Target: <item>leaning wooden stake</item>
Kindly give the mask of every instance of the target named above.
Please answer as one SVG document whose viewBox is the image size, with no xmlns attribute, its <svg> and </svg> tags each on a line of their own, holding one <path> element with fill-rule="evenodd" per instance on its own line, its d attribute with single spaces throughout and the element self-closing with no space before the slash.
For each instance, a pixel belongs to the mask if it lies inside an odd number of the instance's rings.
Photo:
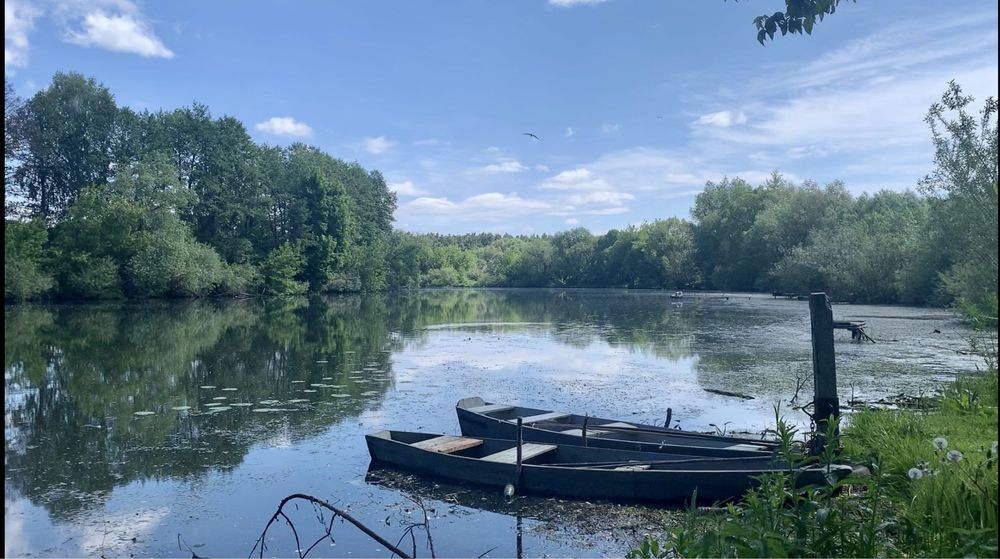
<svg viewBox="0 0 1000 559">
<path fill-rule="evenodd" d="M 838 417 L 840 412 L 837 391 L 832 312 L 830 301 L 826 293 L 810 293 L 810 307 L 814 386 L 814 413 L 817 435 L 814 441 L 814 451 L 821 451 L 826 443 L 825 437 L 830 419 Z"/>
<path fill-rule="evenodd" d="M 589 416 L 585 415 L 584 417 L 582 430 L 582 434 L 583 446 L 586 447 L 588 446 L 587 436 L 587 432 Z"/>
</svg>

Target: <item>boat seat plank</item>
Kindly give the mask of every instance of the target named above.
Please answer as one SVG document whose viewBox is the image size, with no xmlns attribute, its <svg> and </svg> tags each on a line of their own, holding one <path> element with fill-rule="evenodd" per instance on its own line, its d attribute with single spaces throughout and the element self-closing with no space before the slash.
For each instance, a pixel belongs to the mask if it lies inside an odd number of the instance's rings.
<svg viewBox="0 0 1000 559">
<path fill-rule="evenodd" d="M 740 443 L 725 447 L 728 450 L 739 450 L 762 451 L 766 451 L 770 450 L 767 447 L 753 444 Z"/>
<path fill-rule="evenodd" d="M 483 444 L 483 440 L 463 437 L 443 435 L 410 444 L 413 447 L 430 451 L 448 454 L 462 450 L 478 446 Z"/>
<path fill-rule="evenodd" d="M 549 445 L 533 443 L 524 443 L 522 446 L 522 462 L 550 451 L 556 449 L 557 445 Z M 483 457 L 481 460 L 491 462 L 514 464 L 516 463 L 517 447 L 515 447 Z"/>
<path fill-rule="evenodd" d="M 638 471 L 647 470 L 651 467 L 649 464 L 638 464 L 634 465 L 630 465 L 620 466 L 613 469 L 621 471 Z"/>
<path fill-rule="evenodd" d="M 613 422 L 599 425 L 596 427 L 607 427 L 628 428 L 636 428 L 636 426 L 628 423 L 622 422 Z"/>
<path fill-rule="evenodd" d="M 467 408 L 467 411 L 480 414 L 488 414 L 511 410 L 515 406 L 499 404 L 489 404 L 485 405 Z"/>
<path fill-rule="evenodd" d="M 530 423 L 534 423 L 546 421 L 551 421 L 569 416 L 571 414 L 558 412 L 550 412 L 531 416 L 523 417 L 522 422 L 527 424 Z"/>
<path fill-rule="evenodd" d="M 571 430 L 562 431 L 559 433 L 574 436 L 583 436 L 583 429 L 569 429 Z M 610 432 L 606 431 L 594 429 L 588 429 L 587 434 L 588 438 L 592 436 L 597 436 L 607 434 Z"/>
</svg>

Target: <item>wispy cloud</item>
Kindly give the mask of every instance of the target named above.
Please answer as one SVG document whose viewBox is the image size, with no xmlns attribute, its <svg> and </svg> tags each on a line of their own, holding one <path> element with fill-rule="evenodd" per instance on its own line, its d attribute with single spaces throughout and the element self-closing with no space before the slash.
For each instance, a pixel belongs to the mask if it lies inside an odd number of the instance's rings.
<svg viewBox="0 0 1000 559">
<path fill-rule="evenodd" d="M 613 123 L 611 124 L 605 124 L 601 126 L 601 132 L 607 134 L 616 132 L 620 130 L 621 128 L 620 124 Z"/>
<path fill-rule="evenodd" d="M 35 19 L 42 13 L 30 3 L 17 0 L 5 0 L 4 18 L 5 22 L 5 72 L 12 68 L 25 66 L 28 60 L 29 40 L 29 34 L 33 28 Z"/>
<path fill-rule="evenodd" d="M 426 190 L 416 187 L 412 181 L 403 181 L 399 182 L 390 182 L 387 184 L 388 188 L 400 196 L 412 197 L 417 196 L 423 196 L 429 193 Z"/>
<path fill-rule="evenodd" d="M 726 128 L 735 125 L 744 124 L 748 121 L 745 113 L 741 110 L 731 111 L 733 110 L 725 110 L 717 112 L 702 115 L 697 119 L 696 124 Z"/>
<path fill-rule="evenodd" d="M 498 173 L 520 173 L 528 170 L 528 168 L 516 160 L 510 159 L 487 165 L 474 170 L 489 174 Z"/>
<path fill-rule="evenodd" d="M 72 1 L 60 3 L 56 10 L 57 17 L 64 25 L 63 39 L 67 42 L 86 47 L 94 47 L 114 52 L 133 54 L 154 58 L 174 58 L 174 53 L 164 45 L 153 29 L 152 25 L 135 4 L 126 0 L 99 0 L 95 2 L 84 2 Z"/>
<path fill-rule="evenodd" d="M 611 187 L 606 181 L 595 176 L 593 172 L 583 166 L 579 168 L 563 171 L 539 183 L 539 187 L 543 189 L 558 190 L 571 190 L 575 191 L 588 190 L 606 190 Z"/>
<path fill-rule="evenodd" d="M 384 136 L 379 136 L 377 137 L 366 137 L 363 141 L 364 149 L 368 152 L 376 155 L 385 153 L 395 145 L 395 141 L 388 139 Z"/>
<path fill-rule="evenodd" d="M 313 133 L 312 128 L 303 122 L 297 121 L 291 117 L 271 117 L 271 118 L 254 126 L 256 130 L 271 134 L 278 136 L 295 137 L 310 137 Z"/>
</svg>

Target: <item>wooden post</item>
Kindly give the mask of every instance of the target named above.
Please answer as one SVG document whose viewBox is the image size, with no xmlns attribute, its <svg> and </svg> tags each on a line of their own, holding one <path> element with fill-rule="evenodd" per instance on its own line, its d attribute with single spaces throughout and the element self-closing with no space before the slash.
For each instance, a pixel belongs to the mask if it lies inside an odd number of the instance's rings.
<svg viewBox="0 0 1000 559">
<path fill-rule="evenodd" d="M 666 418 L 664 426 L 664 428 L 669 428 L 671 423 L 672 417 L 672 409 L 668 406 L 667 411 Z"/>
<path fill-rule="evenodd" d="M 522 449 L 523 435 L 522 431 L 523 425 L 523 421 L 521 417 L 517 417 L 517 422 L 516 456 L 516 481 L 515 486 L 519 489 L 521 479 L 522 467 Z"/>
<path fill-rule="evenodd" d="M 837 392 L 832 311 L 830 301 L 825 293 L 810 293 L 810 307 L 814 386 L 814 417 L 818 434 L 814 450 L 819 450 L 826 444 L 825 435 L 830 417 L 839 417 L 839 402 Z"/>
<path fill-rule="evenodd" d="M 586 447 L 588 446 L 587 441 L 587 431 L 589 416 L 585 415 L 583 422 L 582 432 L 583 446 Z"/>
</svg>

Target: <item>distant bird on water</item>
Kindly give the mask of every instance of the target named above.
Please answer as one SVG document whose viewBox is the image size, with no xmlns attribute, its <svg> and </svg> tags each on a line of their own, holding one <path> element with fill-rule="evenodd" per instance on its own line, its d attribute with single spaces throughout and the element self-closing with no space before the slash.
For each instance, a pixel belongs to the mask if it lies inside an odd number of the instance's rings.
<svg viewBox="0 0 1000 559">
<path fill-rule="evenodd" d="M 535 140 L 540 141 L 540 138 L 534 134 L 529 132 L 524 132 L 523 135 L 525 135 L 535 139 Z"/>
</svg>

